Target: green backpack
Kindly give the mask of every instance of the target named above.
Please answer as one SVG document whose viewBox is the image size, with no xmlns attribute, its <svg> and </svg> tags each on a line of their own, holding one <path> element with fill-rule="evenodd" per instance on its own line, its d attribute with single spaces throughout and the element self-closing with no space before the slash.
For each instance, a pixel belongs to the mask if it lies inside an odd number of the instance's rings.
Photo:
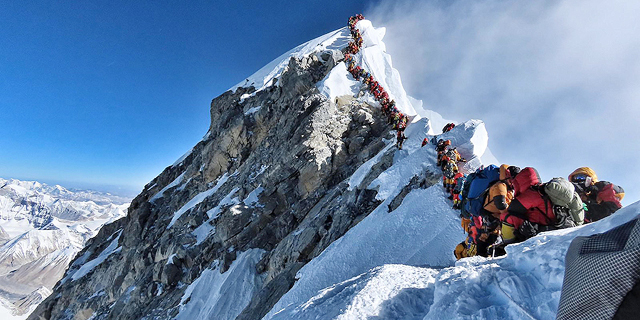
<svg viewBox="0 0 640 320">
<path fill-rule="evenodd" d="M 570 216 L 576 225 L 582 225 L 584 221 L 584 215 L 583 204 L 572 183 L 563 178 L 559 177 L 560 178 L 554 178 L 544 185 L 544 192 L 554 205 L 563 207 L 568 209 Z"/>
</svg>

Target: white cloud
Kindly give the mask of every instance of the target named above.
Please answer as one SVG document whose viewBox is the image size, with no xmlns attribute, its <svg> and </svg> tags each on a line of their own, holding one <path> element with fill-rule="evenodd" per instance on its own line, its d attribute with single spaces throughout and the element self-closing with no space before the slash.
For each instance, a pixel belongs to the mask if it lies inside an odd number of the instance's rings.
<svg viewBox="0 0 640 320">
<path fill-rule="evenodd" d="M 365 14 L 376 25 L 388 27 L 385 42 L 409 94 L 423 100 L 427 107 L 440 112 L 447 118 L 461 120 L 476 118 L 484 120 L 491 136 L 490 147 L 498 159 L 511 164 L 536 167 L 545 180 L 555 176 L 565 176 L 578 166 L 592 166 L 601 178 L 622 185 L 627 191 L 626 205 L 640 198 L 636 176 L 640 178 L 640 148 L 636 139 L 640 138 L 640 38 L 636 35 L 640 27 L 640 2 L 579 0 L 549 1 L 405 1 L 381 4 Z"/>
</svg>

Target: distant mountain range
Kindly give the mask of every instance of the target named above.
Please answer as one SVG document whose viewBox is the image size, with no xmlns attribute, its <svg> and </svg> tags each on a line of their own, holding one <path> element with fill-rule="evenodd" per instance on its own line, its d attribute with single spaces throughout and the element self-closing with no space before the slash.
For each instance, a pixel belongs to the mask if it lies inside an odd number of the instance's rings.
<svg viewBox="0 0 640 320">
<path fill-rule="evenodd" d="M 131 199 L 103 192 L 67 189 L 58 185 L 52 186 L 34 181 L 7 180 L 0 178 L 0 305 L 6 309 L 0 311 L 1 318 L 6 319 L 5 314 L 22 318 L 43 299 L 50 294 L 51 289 L 63 275 L 69 263 L 84 246 L 85 242 L 96 234 L 103 225 L 125 216 Z"/>
</svg>

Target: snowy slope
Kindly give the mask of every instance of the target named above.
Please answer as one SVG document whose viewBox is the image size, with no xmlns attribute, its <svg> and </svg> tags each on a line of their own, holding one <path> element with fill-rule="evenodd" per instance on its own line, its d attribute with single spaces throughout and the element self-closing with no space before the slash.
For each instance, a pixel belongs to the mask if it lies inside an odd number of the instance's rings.
<svg viewBox="0 0 640 320">
<path fill-rule="evenodd" d="M 559 301 L 564 272 L 564 257 L 572 238 L 603 232 L 640 216 L 640 202 L 622 209 L 611 217 L 586 226 L 544 233 L 522 243 L 506 247 L 508 254 L 504 257 L 492 259 L 477 257 L 460 260 L 452 267 L 440 269 L 401 265 L 390 265 L 387 259 L 379 259 L 380 266 L 322 289 L 295 293 L 303 298 L 289 304 L 278 310 L 274 309 L 268 319 L 507 319 L 554 319 Z M 330 263 L 325 262 L 305 271 L 321 273 Z M 349 265 L 345 264 L 343 273 L 349 273 Z M 345 250 L 341 255 L 348 256 L 353 252 Z M 300 273 L 305 284 L 305 273 Z M 450 249 L 442 253 L 451 254 Z"/>
<path fill-rule="evenodd" d="M 385 200 L 376 210 L 299 271 L 296 284 L 276 305 L 264 319 L 540 319 L 554 319 L 559 301 L 564 271 L 564 257 L 572 238 L 602 232 L 640 216 L 640 203 L 626 207 L 607 219 L 580 227 L 544 233 L 522 243 L 508 246 L 506 256 L 494 259 L 475 257 L 456 262 L 451 250 L 465 238 L 457 212 L 452 210 L 441 185 L 411 191 L 396 210 L 388 213 L 387 204 L 422 166 L 434 167 L 435 153 L 432 146 L 419 149 L 418 140 L 409 138 L 406 149 L 397 152 L 395 164 L 380 175 L 368 188 L 379 188 L 378 195 Z M 468 121 L 446 135 L 464 146 L 484 139 L 486 131 L 475 121 Z M 484 149 L 481 144 L 466 151 Z"/>
<path fill-rule="evenodd" d="M 15 237 L 0 248 L 0 270 L 15 270 L 17 267 L 38 259 L 52 252 L 69 248 L 74 248 L 79 251 L 83 244 L 82 234 L 69 233 L 73 231 L 60 229 L 52 230 L 43 230 L 33 229 Z"/>
<path fill-rule="evenodd" d="M 452 210 L 440 185 L 411 191 L 396 210 L 388 212 L 388 203 L 422 167 L 434 168 L 435 156 L 432 145 L 420 149 L 419 141 L 440 132 L 440 128 L 448 122 L 435 112 L 425 109 L 407 96 L 420 112 L 408 130 L 404 150 L 397 151 L 393 165 L 367 187 L 378 189 L 378 198 L 384 201 L 375 211 L 300 270 L 294 287 L 285 294 L 264 319 L 527 319 L 554 319 L 558 304 L 564 271 L 564 256 L 571 240 L 577 236 L 602 232 L 640 215 L 640 204 L 627 207 L 608 219 L 579 228 L 544 233 L 523 243 L 507 247 L 508 255 L 499 259 L 469 258 L 456 263 L 451 250 L 465 237 L 459 222 L 458 212 Z M 483 164 L 498 163 L 487 149 L 488 136 L 481 120 L 472 120 L 457 126 L 454 130 L 438 137 L 451 140 L 468 162 L 463 170 L 471 171 Z M 363 53 L 357 55 L 358 64 L 374 74 L 377 79 L 393 79 L 396 75 L 380 41 L 365 41 Z M 341 94 L 357 95 L 360 88 L 343 69 L 336 67 L 319 86 L 320 91 L 332 99 Z M 375 156 L 349 179 L 352 188 L 358 185 L 362 177 L 376 161 Z M 394 85 L 402 83 L 390 81 L 385 86 L 400 102 L 405 92 Z M 358 23 L 369 35 L 373 34 L 366 21 Z M 351 92 L 343 90 L 347 84 Z"/>
<path fill-rule="evenodd" d="M 106 193 L 80 190 L 69 190 L 58 185 L 52 186 L 33 181 L 8 180 L 0 179 L 0 240 L 4 239 L 0 244 L 0 295 L 4 300 L 3 305 L 9 305 L 8 313 L 16 312 L 15 305 L 20 304 L 28 310 L 30 303 L 38 303 L 41 299 L 41 293 L 52 288 L 65 272 L 70 261 L 83 247 L 85 242 L 96 234 L 103 225 L 124 216 L 128 203 L 124 198 Z"/>
<path fill-rule="evenodd" d="M 451 252 L 453 247 L 465 238 L 459 222 L 459 213 L 452 209 L 449 201 L 440 184 L 426 189 L 414 189 L 404 199 L 401 205 L 392 212 L 388 212 L 388 206 L 391 201 L 409 181 L 425 167 L 434 172 L 440 170 L 435 166 L 436 154 L 433 146 L 419 147 L 423 139 L 417 133 L 424 129 L 426 121 L 422 120 L 407 129 L 408 139 L 403 150 L 397 152 L 394 164 L 367 187 L 378 189 L 378 198 L 384 201 L 378 208 L 341 238 L 334 242 L 319 256 L 303 267 L 298 273 L 298 280 L 294 286 L 274 307 L 264 319 L 286 319 L 296 316 L 296 310 L 303 304 L 307 303 L 320 291 L 331 286 L 348 280 L 375 268 L 388 264 L 441 267 L 451 266 L 456 261 Z M 460 126 L 452 133 L 456 138 L 482 136 L 486 134 L 483 127 L 471 121 L 468 126 Z M 469 154 L 469 156 L 478 158 L 482 154 Z M 476 150 L 484 150 L 480 147 Z"/>
<path fill-rule="evenodd" d="M 413 267 L 405 265 L 384 265 L 357 276 L 324 289 L 305 303 L 294 308 L 283 310 L 275 315 L 274 319 L 416 319 L 420 317 L 433 301 L 433 289 L 438 271 L 432 269 Z"/>
</svg>

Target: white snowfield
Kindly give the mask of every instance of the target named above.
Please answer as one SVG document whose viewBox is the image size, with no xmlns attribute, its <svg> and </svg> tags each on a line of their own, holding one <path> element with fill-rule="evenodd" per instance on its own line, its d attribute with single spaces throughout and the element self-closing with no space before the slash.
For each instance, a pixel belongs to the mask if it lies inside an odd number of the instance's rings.
<svg viewBox="0 0 640 320">
<path fill-rule="evenodd" d="M 304 267 L 299 274 L 301 278 L 290 292 L 285 295 L 265 319 L 521 319 L 555 319 L 561 291 L 564 272 L 564 258 L 571 240 L 577 236 L 585 236 L 603 232 L 640 216 L 640 203 L 636 203 L 601 221 L 580 227 L 544 233 L 522 243 L 508 246 L 506 256 L 493 259 L 477 257 L 463 259 L 451 267 L 441 269 L 415 266 L 419 263 L 406 263 L 414 266 L 387 264 L 397 257 L 385 257 L 371 252 L 379 266 L 349 278 L 355 269 L 363 270 L 376 263 L 358 263 L 359 259 L 351 258 L 361 254 L 353 252 L 349 246 L 344 250 L 333 246 L 312 262 L 320 261 Z M 424 247 L 424 254 L 452 258 L 452 248 L 438 252 L 443 247 L 433 248 Z M 316 283 L 322 281 L 321 274 L 332 279 L 347 278 L 323 289 L 317 289 Z M 408 249 L 414 246 L 410 238 L 402 236 Z M 372 239 L 371 250 L 379 245 L 378 239 Z M 346 263 L 334 261 L 339 258 L 346 259 Z M 335 265 L 342 264 L 342 270 Z M 448 242 L 438 237 L 438 241 Z"/>
<path fill-rule="evenodd" d="M 357 63 L 373 75 L 397 102 L 399 110 L 413 117 L 403 149 L 395 152 L 393 165 L 367 186 L 361 185 L 364 178 L 385 152 L 394 147 L 395 141 L 387 141 L 388 147 L 365 163 L 348 179 L 349 189 L 360 188 L 377 189 L 377 199 L 384 201 L 374 211 L 300 270 L 295 284 L 262 319 L 555 319 L 563 280 L 565 255 L 572 238 L 603 232 L 640 216 L 640 202 L 627 206 L 608 218 L 580 227 L 543 233 L 524 242 L 508 246 L 506 256 L 495 258 L 472 257 L 455 262 L 453 248 L 467 237 L 460 225 L 459 211 L 451 209 L 452 204 L 440 184 L 424 189 L 412 189 L 394 211 L 389 212 L 388 206 L 414 176 L 426 170 L 438 173 L 434 144 L 421 147 L 422 140 L 437 135 L 448 121 L 435 111 L 425 109 L 422 103 L 407 95 L 382 41 L 385 29 L 375 29 L 366 19 L 357 24 L 364 38 L 363 49 L 354 58 Z M 183 297 L 183 302 L 188 300 L 177 317 L 183 319 L 211 316 L 215 310 L 222 310 L 215 319 L 234 319 L 242 309 L 219 309 L 236 302 L 244 306 L 259 278 L 255 273 L 256 252 L 238 253 L 238 258 L 226 273 L 220 275 L 215 266 L 206 271 L 190 286 Z M 343 28 L 302 45 L 281 56 L 232 89 L 242 86 L 255 86 L 258 91 L 274 83 L 287 66 L 289 57 L 297 57 L 342 49 L 350 39 L 348 28 Z M 450 139 L 467 161 L 462 170 L 469 173 L 481 165 L 500 164 L 487 148 L 488 136 L 484 123 L 479 120 L 468 120 L 436 138 Z M 318 85 L 318 90 L 330 100 L 348 94 L 376 106 L 376 102 L 348 72 L 344 63 L 339 63 Z"/>
<path fill-rule="evenodd" d="M 432 269 L 418 268 L 405 265 L 383 265 L 360 275 L 322 290 L 315 296 L 305 303 L 289 311 L 282 311 L 273 318 L 285 319 L 416 319 L 433 300 L 433 288 L 437 271 Z"/>
<path fill-rule="evenodd" d="M 95 235 L 104 224 L 111 222 L 124 216 L 128 205 L 128 199 L 110 194 L 91 191 L 69 190 L 58 185 L 52 186 L 33 181 L 25 181 L 0 179 L 0 305 L 0 319 L 25 319 L 27 315 L 14 316 L 12 302 L 21 297 L 47 296 L 54 285 L 63 275 L 69 263 L 82 248 L 87 240 Z"/>
</svg>

